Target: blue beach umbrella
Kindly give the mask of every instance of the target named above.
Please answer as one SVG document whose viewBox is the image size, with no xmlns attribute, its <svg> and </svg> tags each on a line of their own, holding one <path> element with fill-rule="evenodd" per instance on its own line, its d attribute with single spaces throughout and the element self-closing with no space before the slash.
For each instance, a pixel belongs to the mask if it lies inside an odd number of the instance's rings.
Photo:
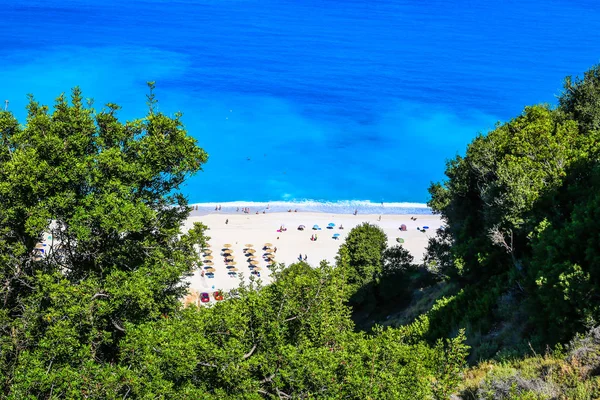
<svg viewBox="0 0 600 400">
<path fill-rule="evenodd" d="M 315 230 L 319 230 L 320 229 L 318 225 L 314 225 L 312 229 Z"/>
<path fill-rule="evenodd" d="M 429 229 L 429 227 L 427 226 L 423 226 L 423 229 Z"/>
<path fill-rule="evenodd" d="M 335 224 L 333 223 L 329 223 L 328 226 L 329 229 L 331 229 L 335 227 Z"/>
<path fill-rule="evenodd" d="M 334 239 L 338 239 L 340 235 L 341 234 L 337 233 L 332 236 Z"/>
</svg>

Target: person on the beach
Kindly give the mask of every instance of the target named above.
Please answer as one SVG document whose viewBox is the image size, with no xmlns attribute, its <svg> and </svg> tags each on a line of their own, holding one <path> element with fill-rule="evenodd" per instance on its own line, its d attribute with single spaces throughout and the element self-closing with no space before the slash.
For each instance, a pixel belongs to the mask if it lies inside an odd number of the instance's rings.
<svg viewBox="0 0 600 400">
<path fill-rule="evenodd" d="M 378 221 L 381 221 L 381 215 L 379 215 Z"/>
<path fill-rule="evenodd" d="M 298 259 L 300 261 L 302 261 L 302 255 L 300 252 Z"/>
<path fill-rule="evenodd" d="M 226 219 L 225 224 L 228 224 L 228 221 L 230 220 Z"/>
<path fill-rule="evenodd" d="M 305 254 L 304 259 L 304 261 L 307 261 L 307 254 Z"/>
<path fill-rule="evenodd" d="M 218 209 L 219 209 L 220 212 L 221 210 L 221 206 L 220 204 Z"/>
<path fill-rule="evenodd" d="M 312 235 L 311 236 L 310 240 L 313 241 L 314 241 L 314 234 Z"/>
<path fill-rule="evenodd" d="M 218 206 L 215 206 L 215 211 L 218 211 Z"/>
<path fill-rule="evenodd" d="M 342 224 L 340 224 L 339 229 L 342 230 L 344 229 Z"/>
<path fill-rule="evenodd" d="M 204 277 L 205 276 L 205 272 L 203 271 L 201 271 L 201 277 Z"/>
<path fill-rule="evenodd" d="M 297 212 L 297 209 L 295 209 L 294 212 Z"/>
<path fill-rule="evenodd" d="M 239 207 L 237 207 L 236 212 L 239 212 Z"/>
<path fill-rule="evenodd" d="M 354 214 L 355 215 L 357 215 L 358 211 L 359 210 L 355 209 Z"/>
<path fill-rule="evenodd" d="M 278 252 L 277 251 L 277 247 L 274 247 L 274 253 Z"/>
</svg>

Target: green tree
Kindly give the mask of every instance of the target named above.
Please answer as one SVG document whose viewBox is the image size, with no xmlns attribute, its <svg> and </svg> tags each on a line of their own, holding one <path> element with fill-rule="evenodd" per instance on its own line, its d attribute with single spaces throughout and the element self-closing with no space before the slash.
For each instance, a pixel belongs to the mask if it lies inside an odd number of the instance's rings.
<svg viewBox="0 0 600 400">
<path fill-rule="evenodd" d="M 387 247 L 387 236 L 382 229 L 375 225 L 366 222 L 353 228 L 349 233 L 344 243 L 341 248 L 338 258 L 338 264 L 347 264 L 347 278 L 349 285 L 358 287 L 364 286 L 373 282 L 378 279 L 383 269 L 383 254 Z M 347 257 L 343 259 L 342 253 Z"/>
<path fill-rule="evenodd" d="M 498 127 L 487 135 L 477 137 L 468 147 L 465 157 L 458 157 L 448 163 L 446 174 L 449 179 L 442 184 L 433 184 L 430 189 L 431 199 L 429 204 L 435 212 L 440 213 L 447 226 L 445 233 L 451 237 L 454 272 L 449 274 L 468 282 L 474 282 L 484 277 L 503 272 L 512 266 L 520 270 L 523 255 L 527 253 L 527 237 L 540 218 L 538 205 L 545 195 L 561 185 L 569 165 L 586 154 L 581 151 L 583 141 L 577 129 L 577 124 L 570 120 L 564 120 L 560 114 L 544 106 L 527 107 L 522 115 Z M 442 238 L 442 242 L 434 244 L 430 247 L 445 251 L 447 247 L 442 245 L 448 238 Z M 442 259 L 447 265 L 447 253 L 433 258 Z"/>
<path fill-rule="evenodd" d="M 526 107 L 521 115 L 474 139 L 468 147 L 465 155 L 449 161 L 446 170 L 447 181 L 431 184 L 429 206 L 441 215 L 447 228 L 430 241 L 426 261 L 448 279 L 458 283 L 462 290 L 444 308 L 442 312 L 432 314 L 432 326 L 444 326 L 445 332 L 467 324 L 485 330 L 508 323 L 496 320 L 495 310 L 502 309 L 502 297 L 518 303 L 512 307 L 521 310 L 528 307 L 531 325 L 524 328 L 540 345 L 570 338 L 573 334 L 597 322 L 600 315 L 597 307 L 599 276 L 595 266 L 598 262 L 595 220 L 597 200 L 600 134 L 600 66 L 595 66 L 581 78 L 567 78 L 557 109 L 544 106 Z M 503 313 L 516 316 L 521 312 Z"/>
<path fill-rule="evenodd" d="M 600 65 L 596 65 L 585 72 L 583 78 L 569 76 L 565 79 L 563 92 L 559 98 L 559 105 L 560 110 L 566 113 L 567 117 L 578 122 L 580 128 L 583 133 L 596 132 L 600 131 Z"/>
<path fill-rule="evenodd" d="M 196 260 L 196 248 L 204 243 L 204 226 L 198 225 L 184 236 L 179 228 L 189 212 L 185 199 L 177 190 L 185 178 L 199 170 L 208 157 L 183 128 L 180 114 L 170 117 L 158 112 L 151 84 L 148 116 L 122 124 L 117 118 L 118 105 L 109 104 L 99 112 L 85 105 L 79 89 L 73 89 L 70 101 L 63 95 L 59 96 L 52 111 L 30 98 L 26 124 L 22 127 L 10 112 L 0 112 L 0 327 L 0 369 L 3 397 L 14 398 L 82 397 L 101 392 L 123 397 L 128 391 L 126 370 L 117 364 L 122 356 L 118 348 L 129 327 L 170 314 L 180 307 L 180 297 L 187 291 L 180 278 L 190 273 Z M 33 248 L 44 239 L 47 243 L 44 257 L 38 258 Z"/>
</svg>

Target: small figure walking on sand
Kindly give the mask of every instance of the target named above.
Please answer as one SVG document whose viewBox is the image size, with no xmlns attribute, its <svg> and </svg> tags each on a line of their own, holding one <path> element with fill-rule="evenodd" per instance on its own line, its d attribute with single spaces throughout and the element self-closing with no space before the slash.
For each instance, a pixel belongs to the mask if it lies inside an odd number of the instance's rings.
<svg viewBox="0 0 600 400">
<path fill-rule="evenodd" d="M 274 247 L 274 253 L 278 252 L 277 251 L 277 247 Z"/>
<path fill-rule="evenodd" d="M 359 210 L 355 209 L 354 214 L 355 215 L 357 215 L 358 211 Z"/>
<path fill-rule="evenodd" d="M 226 219 L 225 224 L 228 224 L 228 221 L 230 220 Z"/>
<path fill-rule="evenodd" d="M 379 221 L 381 221 L 381 215 L 379 215 L 378 220 Z"/>
<path fill-rule="evenodd" d="M 218 208 L 219 211 L 221 211 L 221 205 L 219 205 Z"/>
</svg>

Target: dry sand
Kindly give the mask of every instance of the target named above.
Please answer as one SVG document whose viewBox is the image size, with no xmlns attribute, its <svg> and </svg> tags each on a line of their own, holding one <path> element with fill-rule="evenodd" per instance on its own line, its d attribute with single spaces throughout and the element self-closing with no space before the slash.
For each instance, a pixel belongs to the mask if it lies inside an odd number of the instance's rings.
<svg viewBox="0 0 600 400">
<path fill-rule="evenodd" d="M 367 222 L 380 226 L 388 236 L 388 246 L 396 245 L 396 237 L 404 238 L 403 246 L 415 257 L 415 262 L 421 262 L 428 238 L 442 225 L 438 215 L 382 215 L 379 222 L 379 215 L 351 215 L 303 212 L 255 214 L 234 213 L 228 214 L 215 212 L 209 215 L 190 217 L 183 226 L 185 232 L 196 222 L 202 222 L 210 228 L 207 232 L 212 252 L 215 272 L 213 278 L 201 275 L 202 267 L 189 278 L 191 292 L 212 292 L 218 290 L 227 290 L 237 287 L 241 276 L 248 282 L 250 275 L 249 263 L 244 255 L 245 244 L 252 244 L 261 269 L 260 278 L 264 284 L 270 281 L 267 264 L 263 257 L 265 253 L 262 249 L 266 242 L 277 248 L 275 255 L 276 261 L 288 265 L 297 261 L 300 254 L 307 255 L 307 262 L 316 267 L 322 259 L 334 264 L 338 249 L 351 229 L 357 225 Z M 225 244 L 232 244 L 231 249 L 237 263 L 238 276 L 233 277 L 228 274 L 222 251 Z M 422 233 L 417 227 L 429 226 L 427 233 Z M 407 225 L 407 231 L 399 231 L 400 224 Z M 327 225 L 332 222 L 336 225 L 334 229 L 327 229 Z M 283 232 L 276 231 L 283 225 L 288 230 Z M 299 225 L 305 225 L 305 230 L 301 232 L 297 229 Z M 318 237 L 317 241 L 309 240 L 314 233 Z M 336 233 L 341 234 L 338 240 L 331 238 Z M 316 224 L 322 229 L 317 231 L 311 228 Z M 414 222 L 411 217 L 418 218 Z M 338 228 L 343 225 L 343 230 Z"/>
</svg>

